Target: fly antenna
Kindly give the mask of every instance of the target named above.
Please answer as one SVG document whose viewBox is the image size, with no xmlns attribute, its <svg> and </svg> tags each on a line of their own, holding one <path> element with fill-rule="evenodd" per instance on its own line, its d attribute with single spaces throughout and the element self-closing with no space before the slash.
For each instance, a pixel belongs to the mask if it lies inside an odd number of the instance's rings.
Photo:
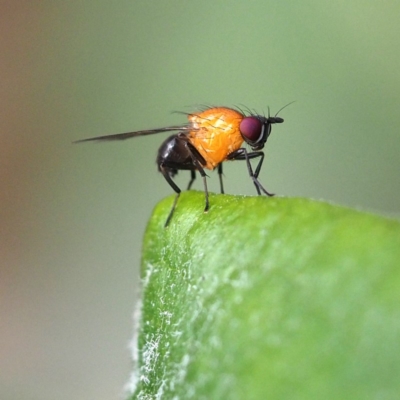
<svg viewBox="0 0 400 400">
<path fill-rule="evenodd" d="M 289 103 L 284 106 L 280 109 L 278 111 L 275 115 L 275 117 L 284 109 L 295 102 L 296 101 L 293 101 Z M 269 108 L 268 109 L 269 111 Z"/>
</svg>

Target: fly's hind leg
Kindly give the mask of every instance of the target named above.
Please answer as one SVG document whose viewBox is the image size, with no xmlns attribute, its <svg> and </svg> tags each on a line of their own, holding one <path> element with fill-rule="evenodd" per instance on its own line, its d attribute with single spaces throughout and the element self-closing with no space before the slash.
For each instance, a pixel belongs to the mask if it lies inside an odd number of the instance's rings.
<svg viewBox="0 0 400 400">
<path fill-rule="evenodd" d="M 170 212 L 166 221 L 165 226 L 168 226 L 176 209 L 181 190 L 173 180 L 173 176 L 180 170 L 189 170 L 191 173 L 191 178 L 188 187 L 189 190 L 196 177 L 196 171 L 199 171 L 203 179 L 205 191 L 205 211 L 207 211 L 209 207 L 208 193 L 206 179 L 206 175 L 203 166 L 207 164 L 204 159 L 196 148 L 191 143 L 188 136 L 185 132 L 181 132 L 166 139 L 161 146 L 158 152 L 157 161 L 159 171 L 162 173 L 165 179 L 171 187 L 176 193 L 176 195 Z"/>
<path fill-rule="evenodd" d="M 169 223 L 170 222 L 176 207 L 181 191 L 181 190 L 175 183 L 172 179 L 170 173 L 170 169 L 166 167 L 161 163 L 159 166 L 159 169 L 162 174 L 166 180 L 172 188 L 176 193 L 176 194 L 172 207 L 165 223 L 164 227 L 167 227 Z"/>
</svg>

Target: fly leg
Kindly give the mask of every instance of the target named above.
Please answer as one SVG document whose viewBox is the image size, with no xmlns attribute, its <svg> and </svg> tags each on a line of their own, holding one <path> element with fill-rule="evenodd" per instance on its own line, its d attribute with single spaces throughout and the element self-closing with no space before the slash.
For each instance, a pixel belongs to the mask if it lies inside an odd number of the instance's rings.
<svg viewBox="0 0 400 400">
<path fill-rule="evenodd" d="M 172 179 L 171 175 L 170 174 L 170 170 L 167 166 L 166 168 L 162 163 L 159 165 L 159 169 L 162 174 L 166 180 L 175 192 L 177 193 L 175 197 L 174 202 L 166 221 L 164 227 L 167 227 L 171 219 L 177 204 L 181 191 L 181 190 L 175 183 Z"/>
<path fill-rule="evenodd" d="M 196 175 L 195 170 L 191 170 L 190 173 L 191 171 L 191 178 L 187 187 L 187 190 L 191 190 L 190 189 L 193 183 L 196 178 Z"/>
<path fill-rule="evenodd" d="M 223 169 L 222 164 L 221 162 L 218 166 L 218 173 L 220 184 L 220 188 L 221 194 L 224 194 L 223 179 L 222 180 L 223 173 Z"/>
<path fill-rule="evenodd" d="M 273 196 L 274 194 L 268 192 L 262 185 L 259 181 L 258 178 L 264 158 L 264 153 L 260 151 L 256 152 L 248 152 L 245 148 L 241 148 L 228 155 L 227 160 L 245 160 L 246 162 L 249 174 L 256 188 L 258 195 L 261 195 L 261 191 L 262 192 L 269 196 Z M 250 161 L 250 160 L 255 158 L 260 158 L 257 167 L 254 173 Z"/>
<path fill-rule="evenodd" d="M 195 147 L 190 142 L 187 136 L 183 131 L 166 139 L 159 149 L 157 159 L 158 169 L 163 175 L 165 179 L 171 187 L 176 193 L 176 195 L 172 207 L 165 224 L 165 228 L 169 225 L 177 205 L 181 190 L 174 181 L 173 178 L 176 173 L 181 170 L 189 170 L 191 173 L 191 178 L 188 187 L 189 190 L 196 177 L 196 172 L 198 170 L 203 179 L 205 194 L 205 211 L 209 210 L 208 188 L 207 190 L 206 174 L 203 167 L 206 163 L 204 159 Z"/>
<path fill-rule="evenodd" d="M 207 186 L 207 182 L 206 180 L 207 176 L 202 165 L 200 161 L 204 161 L 204 160 L 195 147 L 189 142 L 187 142 L 187 145 L 193 164 L 199 172 L 203 180 L 205 196 L 205 207 L 204 212 L 207 212 L 209 209 L 209 195 Z"/>
<path fill-rule="evenodd" d="M 199 171 L 203 179 L 205 195 L 205 205 L 204 212 L 208 212 L 209 208 L 209 195 L 207 185 L 207 179 L 206 181 L 207 176 L 202 167 L 200 167 Z"/>
</svg>

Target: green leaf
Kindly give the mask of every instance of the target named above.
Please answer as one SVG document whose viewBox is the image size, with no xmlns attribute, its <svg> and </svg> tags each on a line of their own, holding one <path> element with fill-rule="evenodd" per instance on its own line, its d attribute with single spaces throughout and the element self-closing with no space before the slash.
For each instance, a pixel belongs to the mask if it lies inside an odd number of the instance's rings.
<svg viewBox="0 0 400 400">
<path fill-rule="evenodd" d="M 203 213 L 205 195 L 196 191 L 182 194 L 169 228 L 163 227 L 173 201 L 172 197 L 165 199 L 156 207 L 145 236 L 143 254 L 143 299 L 138 340 L 139 362 L 134 374 L 138 380 L 134 399 L 352 399 L 398 399 L 400 395 L 400 222 L 321 202 L 297 198 L 278 198 L 211 195 L 209 213 Z"/>
</svg>

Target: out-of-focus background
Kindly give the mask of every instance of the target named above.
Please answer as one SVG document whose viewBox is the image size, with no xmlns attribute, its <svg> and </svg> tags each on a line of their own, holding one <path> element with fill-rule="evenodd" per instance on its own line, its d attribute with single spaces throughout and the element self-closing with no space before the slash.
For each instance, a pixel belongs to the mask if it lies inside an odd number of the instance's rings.
<svg viewBox="0 0 400 400">
<path fill-rule="evenodd" d="M 127 346 L 132 332 L 131 316 L 138 294 L 141 241 L 154 204 L 172 191 L 156 169 L 155 161 L 156 150 L 166 134 L 116 143 L 71 145 L 71 141 L 92 136 L 184 123 L 185 117 L 171 111 L 194 111 L 198 105 L 244 105 L 267 114 L 269 105 L 272 115 L 288 102 L 297 101 L 280 112 L 286 123 L 274 127 L 266 148 L 267 155 L 261 178 L 266 187 L 279 195 L 312 197 L 395 217 L 400 213 L 400 49 L 399 2 L 352 1 L 219 1 L 198 0 L 92 2 L 0 1 L 0 254 L 0 399 L 118 399 L 131 369 Z M 227 193 L 255 194 L 243 163 L 232 163 L 225 166 Z M 218 189 L 216 173 L 211 173 L 210 189 Z M 185 188 L 188 173 L 178 175 L 178 184 Z"/>
</svg>

